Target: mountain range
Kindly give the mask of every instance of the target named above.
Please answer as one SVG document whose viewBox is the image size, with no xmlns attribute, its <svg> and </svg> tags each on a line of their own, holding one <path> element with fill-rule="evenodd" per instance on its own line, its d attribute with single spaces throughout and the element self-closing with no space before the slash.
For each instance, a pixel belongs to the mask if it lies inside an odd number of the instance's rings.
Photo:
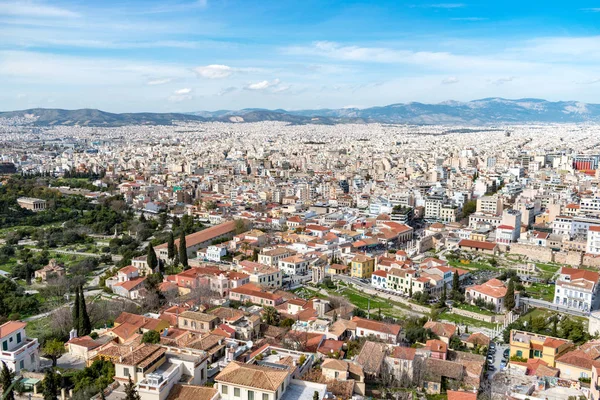
<svg viewBox="0 0 600 400">
<path fill-rule="evenodd" d="M 26 123 L 38 126 L 64 125 L 99 126 L 111 127 L 129 125 L 169 125 L 175 122 L 198 121 L 204 122 L 215 121 L 237 123 L 267 121 L 280 121 L 298 124 L 372 123 L 412 124 L 427 125 L 439 124 L 458 125 L 490 125 L 502 123 L 563 123 L 600 122 L 600 104 L 591 104 L 573 101 L 562 101 L 552 102 L 534 98 L 519 99 L 487 98 L 468 102 L 448 101 L 436 104 L 429 104 L 413 102 L 366 108 L 318 109 L 311 110 L 255 109 L 204 111 L 181 113 L 128 113 L 116 114 L 93 109 L 68 110 L 39 108 L 18 111 L 0 112 L 0 118 L 19 118 L 19 123 Z"/>
</svg>

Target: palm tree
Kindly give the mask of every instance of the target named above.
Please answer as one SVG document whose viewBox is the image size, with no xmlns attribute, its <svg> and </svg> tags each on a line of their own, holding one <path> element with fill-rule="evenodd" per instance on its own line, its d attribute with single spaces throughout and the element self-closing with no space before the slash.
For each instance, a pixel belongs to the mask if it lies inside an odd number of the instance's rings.
<svg viewBox="0 0 600 400">
<path fill-rule="evenodd" d="M 278 311 L 274 307 L 270 306 L 264 308 L 263 316 L 263 320 L 266 324 L 271 325 L 277 325 L 279 324 L 280 316 Z"/>
</svg>

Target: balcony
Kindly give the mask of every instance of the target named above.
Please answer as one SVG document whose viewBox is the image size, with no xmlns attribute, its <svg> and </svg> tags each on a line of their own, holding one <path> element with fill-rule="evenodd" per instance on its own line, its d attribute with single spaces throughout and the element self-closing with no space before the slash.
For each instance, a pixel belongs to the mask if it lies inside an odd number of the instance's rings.
<svg viewBox="0 0 600 400">
<path fill-rule="evenodd" d="M 1 357 L 6 360 L 15 361 L 22 358 L 29 353 L 31 349 L 37 348 L 39 345 L 37 338 L 26 338 L 21 344 L 20 346 L 12 350 L 8 351 L 1 351 Z"/>
</svg>

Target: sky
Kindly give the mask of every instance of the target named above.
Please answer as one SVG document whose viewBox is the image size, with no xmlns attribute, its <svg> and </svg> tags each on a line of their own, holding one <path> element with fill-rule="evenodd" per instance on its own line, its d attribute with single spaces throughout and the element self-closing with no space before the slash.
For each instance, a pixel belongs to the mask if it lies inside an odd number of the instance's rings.
<svg viewBox="0 0 600 400">
<path fill-rule="evenodd" d="M 535 98 L 600 103 L 600 1 L 443 1 L 263 0 L 196 0 L 90 1 L 0 0 L 0 111 L 39 107 L 50 108 L 96 108 L 113 112 L 178 112 L 246 108 L 303 109 L 362 107 L 411 102 L 437 103 L 449 100 L 466 101 L 488 97 Z"/>
</svg>

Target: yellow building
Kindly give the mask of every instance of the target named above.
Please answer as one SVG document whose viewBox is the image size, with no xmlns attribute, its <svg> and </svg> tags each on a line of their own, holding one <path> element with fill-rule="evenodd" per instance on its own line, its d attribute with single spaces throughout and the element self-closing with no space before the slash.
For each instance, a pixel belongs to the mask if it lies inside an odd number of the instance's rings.
<svg viewBox="0 0 600 400">
<path fill-rule="evenodd" d="M 356 255 L 352 260 L 350 265 L 351 269 L 351 276 L 357 278 L 365 278 L 370 279 L 375 267 L 375 259 L 364 255 Z"/>
<path fill-rule="evenodd" d="M 555 367 L 557 359 L 571 349 L 573 345 L 571 341 L 555 338 L 553 337 L 515 330 L 511 330 L 510 335 L 510 358 L 516 357 L 524 360 L 533 359 L 540 359 L 545 362 L 551 367 Z"/>
</svg>

